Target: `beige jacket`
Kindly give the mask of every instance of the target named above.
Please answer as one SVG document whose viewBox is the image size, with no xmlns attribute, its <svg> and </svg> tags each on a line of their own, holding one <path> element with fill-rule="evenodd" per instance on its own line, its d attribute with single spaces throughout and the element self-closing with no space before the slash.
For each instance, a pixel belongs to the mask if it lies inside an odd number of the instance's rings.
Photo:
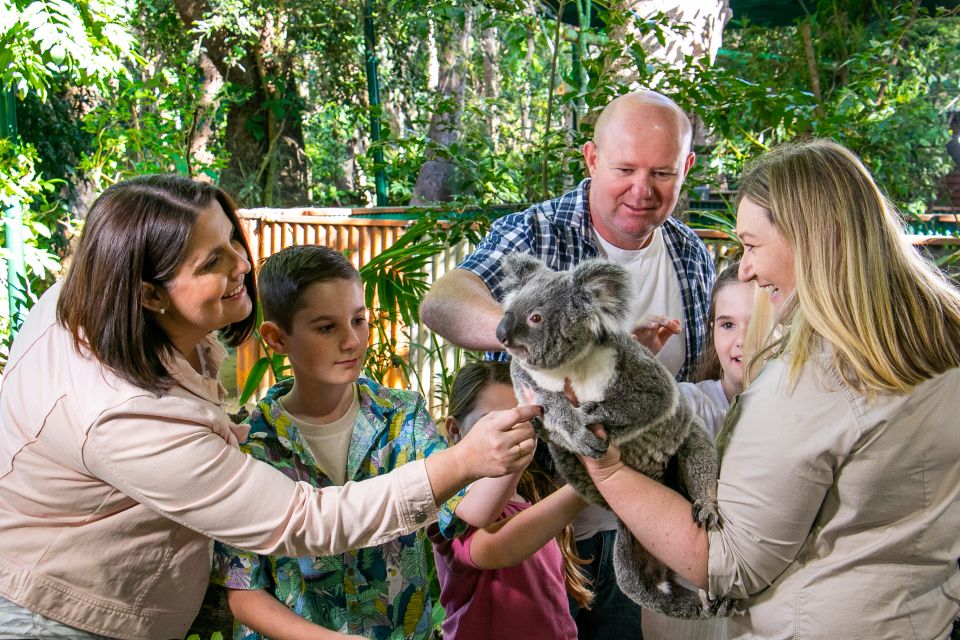
<svg viewBox="0 0 960 640">
<path fill-rule="evenodd" d="M 40 299 L 15 341 L 0 390 L 0 595 L 55 620 L 98 634 L 123 638 L 183 638 L 199 607 L 209 577 L 212 538 L 262 554 L 333 555 L 352 547 L 380 544 L 436 519 L 436 509 L 423 461 L 413 462 L 386 476 L 321 491 L 289 479 L 280 472 L 239 452 L 233 426 L 221 407 L 224 393 L 215 375 L 224 352 L 212 338 L 200 345 L 213 371 L 210 378 L 199 375 L 180 357 L 170 367 L 181 383 L 161 398 L 118 379 L 93 359 L 76 353 L 68 332 L 54 319 L 59 284 Z"/>
<path fill-rule="evenodd" d="M 907 396 L 888 396 L 869 401 L 847 388 L 827 364 L 828 355 L 823 353 L 804 371 L 794 391 L 788 389 L 786 363 L 772 360 L 740 399 L 737 420 L 722 461 L 719 488 L 721 528 L 709 536 L 710 591 L 746 599 L 747 612 L 728 620 L 729 638 L 922 639 L 945 638 L 960 607 L 960 500 L 960 370 L 954 369 L 922 384 Z"/>
</svg>

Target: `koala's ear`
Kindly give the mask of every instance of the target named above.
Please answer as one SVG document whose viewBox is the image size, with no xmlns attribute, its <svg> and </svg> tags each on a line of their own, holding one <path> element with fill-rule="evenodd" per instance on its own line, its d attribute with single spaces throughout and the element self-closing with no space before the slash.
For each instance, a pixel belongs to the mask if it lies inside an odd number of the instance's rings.
<svg viewBox="0 0 960 640">
<path fill-rule="evenodd" d="M 512 291 L 520 288 L 536 275 L 540 270 L 546 268 L 542 261 L 528 254 L 519 252 L 506 255 L 503 260 L 501 265 L 504 273 L 504 277 L 501 286 L 504 291 Z"/>
<path fill-rule="evenodd" d="M 591 297 L 588 305 L 595 308 L 605 316 L 619 322 L 624 320 L 628 311 L 629 286 L 630 280 L 628 273 L 617 264 L 601 259 L 593 259 L 582 262 L 572 273 L 575 289 Z"/>
</svg>

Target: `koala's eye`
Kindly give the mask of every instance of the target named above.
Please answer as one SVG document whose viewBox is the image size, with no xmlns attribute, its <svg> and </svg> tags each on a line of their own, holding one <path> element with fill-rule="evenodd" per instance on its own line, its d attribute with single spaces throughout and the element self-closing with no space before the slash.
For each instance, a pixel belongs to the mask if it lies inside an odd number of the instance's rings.
<svg viewBox="0 0 960 640">
<path fill-rule="evenodd" d="M 532 325 L 537 325 L 542 323 L 542 318 L 541 314 L 534 312 L 536 313 L 531 313 L 528 317 L 528 323 Z"/>
</svg>

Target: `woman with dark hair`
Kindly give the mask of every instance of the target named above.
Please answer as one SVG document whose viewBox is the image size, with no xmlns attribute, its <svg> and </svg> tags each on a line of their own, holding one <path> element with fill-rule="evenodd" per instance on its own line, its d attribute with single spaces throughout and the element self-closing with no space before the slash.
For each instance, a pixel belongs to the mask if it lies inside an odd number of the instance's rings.
<svg viewBox="0 0 960 640">
<path fill-rule="evenodd" d="M 463 443 L 372 480 L 319 490 L 291 480 L 282 473 L 243 454 L 235 447 L 240 434 L 223 409 L 224 391 L 216 376 L 225 352 L 211 334 L 218 329 L 229 345 L 239 344 L 253 331 L 255 291 L 250 254 L 232 200 L 219 189 L 176 176 L 147 176 L 109 188 L 92 206 L 70 273 L 38 301 L 14 343 L 4 374 L 0 405 L 0 638 L 164 638 L 183 637 L 199 607 L 210 571 L 211 538 L 263 554 L 332 555 L 354 547 L 379 544 L 436 520 L 437 506 L 475 478 L 509 474 L 527 465 L 534 441 L 528 419 L 540 411 L 530 406 L 490 415 Z"/>
</svg>

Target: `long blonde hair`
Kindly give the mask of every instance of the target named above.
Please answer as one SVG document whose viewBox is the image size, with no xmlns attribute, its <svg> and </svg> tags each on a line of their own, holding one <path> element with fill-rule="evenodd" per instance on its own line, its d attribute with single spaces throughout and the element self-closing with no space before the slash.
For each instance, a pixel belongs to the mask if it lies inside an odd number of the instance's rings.
<svg viewBox="0 0 960 640">
<path fill-rule="evenodd" d="M 762 156 L 746 169 L 737 198 L 746 198 L 768 210 L 769 219 L 794 252 L 796 287 L 783 312 L 783 335 L 770 348 L 790 358 L 789 379 L 795 383 L 821 337 L 833 347 L 834 368 L 848 386 L 863 394 L 904 393 L 931 377 L 960 365 L 960 295 L 949 282 L 910 245 L 895 207 L 883 195 L 858 157 L 846 148 L 826 139 L 781 146 Z"/>
<path fill-rule="evenodd" d="M 769 294 L 766 290 L 756 287 L 754 293 L 754 298 L 750 322 L 744 337 L 743 350 L 743 361 L 745 365 L 742 385 L 744 389 L 756 378 L 767 358 L 771 355 L 769 345 L 775 344 L 781 333 L 780 328 L 776 321 L 776 313 L 771 303 Z"/>
</svg>

